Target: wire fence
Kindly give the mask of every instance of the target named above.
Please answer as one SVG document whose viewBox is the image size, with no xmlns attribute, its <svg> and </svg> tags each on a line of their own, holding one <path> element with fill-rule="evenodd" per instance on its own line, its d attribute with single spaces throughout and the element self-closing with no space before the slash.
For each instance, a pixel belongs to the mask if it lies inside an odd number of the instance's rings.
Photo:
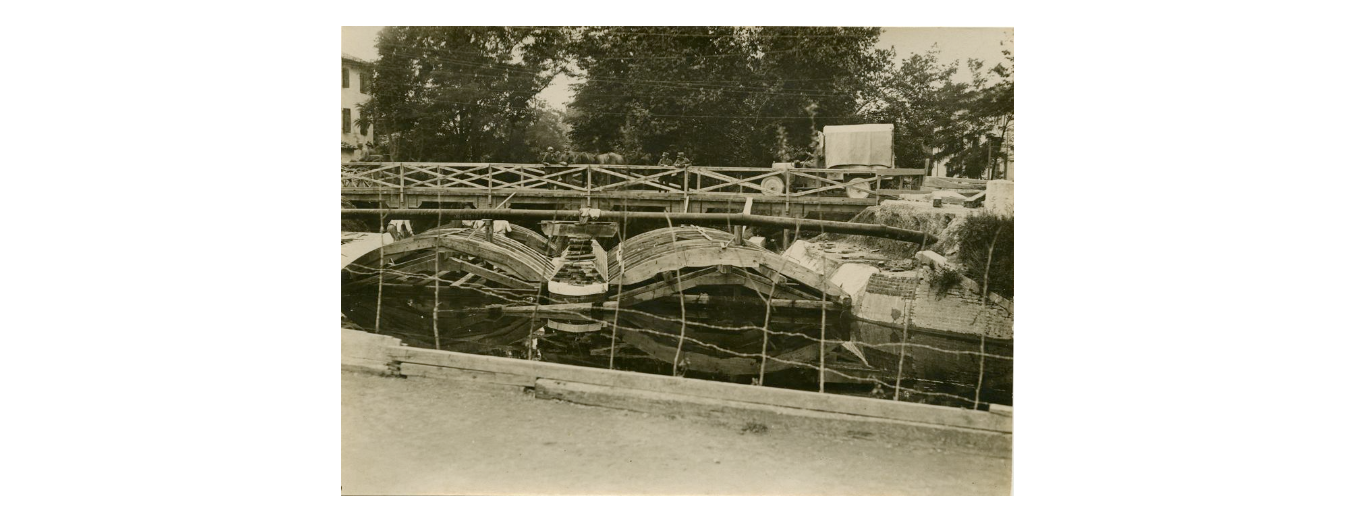
<svg viewBox="0 0 1354 521">
<path fill-rule="evenodd" d="M 772 277 L 772 288 L 764 297 L 758 292 L 764 304 L 762 325 L 725 325 L 694 320 L 687 315 L 685 295 L 679 269 L 674 272 L 678 290 L 679 315 L 675 317 L 621 305 L 622 283 L 617 279 L 616 304 L 609 320 L 602 314 L 566 309 L 549 309 L 550 317 L 566 317 L 569 322 L 593 326 L 599 331 L 610 331 L 606 368 L 616 369 L 618 339 L 623 331 L 672 340 L 677 347 L 671 362 L 672 376 L 685 376 L 689 367 L 690 346 L 726 357 L 756 360 L 758 371 L 752 385 L 765 385 L 768 365 L 778 364 L 783 368 L 799 368 L 817 373 L 818 392 L 825 392 L 829 375 L 836 381 L 874 386 L 873 396 L 884 398 L 891 394 L 894 401 L 918 395 L 955 401 L 975 409 L 993 404 L 982 399 L 988 359 L 1013 361 L 1013 356 L 988 352 L 987 341 L 992 325 L 986 294 L 988 276 L 984 275 L 982 305 L 974 320 L 983 322 L 977 352 L 909 341 L 909 328 L 915 295 L 903 300 L 901 341 L 876 343 L 847 339 L 829 338 L 827 314 L 828 276 L 821 278 L 818 334 L 779 330 L 771 327 L 772 303 L 779 277 Z M 529 326 L 523 349 L 526 359 L 541 359 L 542 354 L 537 346 L 543 328 L 537 328 L 542 304 L 554 301 L 544 292 L 545 280 L 537 284 L 534 291 L 467 282 L 465 278 L 443 278 L 440 261 L 443 253 L 439 244 L 431 255 L 405 256 L 406 264 L 433 258 L 433 274 L 403 270 L 387 265 L 383 240 L 377 255 L 378 266 L 374 268 L 355 263 L 343 269 L 357 279 L 375 276 L 377 288 L 373 332 L 380 333 L 386 285 L 390 284 L 420 290 L 432 284 L 434 302 L 432 308 L 432 346 L 442 350 L 444 337 L 453 345 L 485 347 L 489 351 L 506 349 L 504 343 L 445 336 L 439 325 L 444 283 L 450 289 L 473 292 L 489 299 L 494 303 L 454 308 L 457 315 L 502 313 L 505 305 L 532 306 L 527 322 Z M 951 355 L 977 358 L 978 370 L 972 396 L 908 387 L 905 382 L 925 383 L 940 386 L 969 385 L 947 380 L 933 380 L 905 374 L 905 360 L 913 350 L 926 350 Z M 829 366 L 827 353 L 844 348 L 869 348 L 887 353 L 897 352 L 898 360 L 894 374 L 881 377 L 882 369 L 845 371 Z M 755 332 L 762 336 L 759 352 L 750 353 L 731 349 L 699 338 L 687 328 L 706 331 Z M 768 351 L 773 338 L 818 344 L 816 361 L 805 361 L 774 355 Z M 675 334 L 656 327 L 635 327 L 621 322 L 640 318 L 676 325 L 678 330 Z M 628 229 L 622 226 L 617 258 L 621 260 Z M 623 260 L 609 269 L 619 268 L 623 279 L 626 264 Z M 669 226 L 673 242 L 677 242 L 676 227 Z"/>
</svg>

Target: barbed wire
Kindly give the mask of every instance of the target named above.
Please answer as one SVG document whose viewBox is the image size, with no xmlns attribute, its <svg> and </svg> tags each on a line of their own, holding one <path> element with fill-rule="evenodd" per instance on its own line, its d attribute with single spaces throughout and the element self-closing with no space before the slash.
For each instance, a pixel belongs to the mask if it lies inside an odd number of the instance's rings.
<svg viewBox="0 0 1354 521">
<path fill-rule="evenodd" d="M 975 403 L 974 399 L 946 392 L 938 392 L 922 391 L 912 387 L 899 386 L 871 376 L 864 378 L 830 368 L 826 368 L 827 373 L 860 383 L 876 383 L 888 388 L 897 388 L 904 391 L 955 399 L 969 403 Z M 586 321 L 599 323 L 603 327 L 608 326 L 628 332 L 651 334 L 656 334 L 663 337 L 678 338 L 678 334 L 658 332 L 640 327 L 625 326 L 602 319 L 592 318 L 587 315 L 577 314 L 578 321 Z M 761 355 L 757 353 L 740 353 L 735 350 L 725 349 L 713 344 L 688 337 L 685 341 L 732 356 L 742 357 L 742 359 L 760 359 Z M 778 363 L 795 367 L 818 370 L 820 366 L 796 360 L 786 360 L 779 357 L 769 356 L 768 360 Z M 505 345 L 471 340 L 462 340 L 458 337 L 457 343 L 487 346 L 489 348 L 508 350 Z M 968 384 L 916 378 L 909 378 L 915 382 L 942 384 L 953 386 L 968 387 Z M 664 364 L 666 361 L 650 355 L 649 358 Z M 975 402 L 990 405 L 995 402 Z M 537 327 L 531 325 L 533 333 Z M 415 337 L 426 337 L 417 333 Z"/>
<path fill-rule="evenodd" d="M 927 344 L 911 342 L 896 342 L 874 343 L 858 340 L 849 340 L 827 339 L 826 342 L 838 345 L 849 343 L 856 345 L 885 351 L 889 348 L 918 348 L 955 355 L 980 355 L 976 352 L 943 348 Z M 777 335 L 800 338 L 812 341 L 819 341 L 817 337 L 794 331 L 780 331 L 763 326 L 752 325 L 738 326 L 729 326 L 687 319 L 686 324 L 709 329 L 728 331 L 754 331 L 769 335 Z M 468 289 L 520 305 L 533 304 L 528 300 L 517 300 L 509 299 L 491 290 L 513 291 L 509 289 L 480 286 L 480 290 L 467 283 L 456 287 Z M 391 273 L 413 280 L 455 282 L 451 279 L 434 277 L 423 273 L 410 272 L 387 268 L 385 273 Z M 623 308 L 617 305 L 618 312 L 637 314 L 659 320 L 680 324 L 682 319 L 650 312 L 635 308 Z M 458 308 L 457 312 L 493 312 L 502 311 L 502 306 L 497 304 L 471 308 Z M 365 270 L 367 274 L 377 273 L 376 269 L 351 264 L 346 270 L 350 271 Z M 979 356 L 1012 361 L 1015 357 L 991 353 L 986 353 Z M 535 309 L 539 309 L 539 302 L 550 297 L 541 293 L 538 288 Z M 548 310 L 553 313 L 565 312 L 562 310 Z"/>
<path fill-rule="evenodd" d="M 513 346 L 502 343 L 487 342 L 466 338 L 448 337 L 445 343 L 466 344 L 487 348 L 486 351 L 514 351 Z M 964 400 L 966 397 L 949 393 L 927 391 L 905 386 L 896 386 L 889 384 L 889 388 L 898 388 L 905 391 L 936 396 L 942 396 Z M 906 379 L 916 382 L 938 385 L 970 387 L 971 385 L 960 382 L 928 379 L 917 377 L 910 377 Z M 405 342 L 429 344 L 418 340 L 427 340 L 429 335 L 410 332 L 403 332 Z M 818 367 L 805 363 L 772 356 L 770 360 L 805 368 L 815 369 Z M 645 354 L 641 357 L 660 363 L 667 363 L 667 361 L 656 357 L 633 345 L 626 344 L 629 348 Z M 648 330 L 626 326 L 618 326 L 618 329 L 647 334 Z M 873 377 L 863 378 L 855 377 L 859 383 L 870 383 L 879 382 L 888 384 Z M 528 324 L 529 329 L 524 338 L 517 341 L 529 340 L 534 331 L 538 328 Z M 743 358 L 755 359 L 760 355 L 753 354 L 744 354 Z M 360 330 L 367 331 L 361 325 L 354 322 L 350 324 Z M 835 374 L 844 374 L 832 370 L 828 370 Z M 965 401 L 972 403 L 971 398 Z M 522 351 L 526 351 L 524 344 Z M 536 319 L 538 322 L 542 319 Z M 676 336 L 671 334 L 667 336 Z"/>
<path fill-rule="evenodd" d="M 983 369 L 981 362 L 987 357 L 1012 360 L 1012 357 L 987 353 L 980 348 L 980 353 L 946 349 L 928 345 L 908 342 L 886 343 L 874 343 L 826 338 L 826 307 L 821 307 L 822 321 L 820 334 L 816 338 L 799 332 L 771 330 L 768 326 L 775 285 L 778 279 L 773 276 L 770 294 L 762 300 L 767 307 L 767 321 L 763 326 L 724 326 L 687 319 L 679 271 L 677 275 L 679 287 L 678 297 L 683 311 L 681 318 L 677 319 L 636 309 L 623 309 L 618 299 L 613 320 L 607 321 L 573 310 L 551 309 L 553 315 L 567 315 L 568 319 L 611 326 L 612 343 L 609 367 L 614 367 L 615 342 L 618 330 L 631 331 L 644 335 L 677 338 L 677 348 L 673 363 L 673 375 L 678 375 L 678 363 L 684 361 L 681 346 L 687 342 L 718 353 L 741 358 L 751 358 L 760 360 L 757 385 L 764 383 L 766 365 L 770 360 L 792 368 L 814 369 L 818 371 L 820 389 L 822 393 L 826 375 L 830 374 L 850 382 L 871 383 L 880 389 L 886 388 L 895 390 L 895 401 L 900 391 L 949 398 L 972 404 L 975 409 L 985 402 L 981 401 Z M 902 386 L 902 361 L 907 347 L 923 348 L 958 355 L 979 355 L 979 384 L 974 385 L 974 398 L 949 393 L 928 391 Z M 836 346 L 852 345 L 878 348 L 899 346 L 900 363 L 896 383 L 890 383 L 873 376 L 856 376 L 827 366 L 825 359 L 827 342 L 832 342 Z M 763 335 L 762 350 L 760 354 L 738 352 L 686 335 L 687 325 L 717 330 L 758 331 Z M 819 342 L 819 361 L 817 365 L 770 355 L 766 351 L 772 334 Z M 351 265 L 343 270 L 356 274 L 377 274 L 378 298 L 376 305 L 376 324 L 379 329 L 381 310 L 381 293 L 384 288 L 384 275 L 389 272 L 404 280 L 433 282 L 437 291 L 441 282 L 454 282 L 434 275 L 391 268 L 384 266 L 384 242 L 380 248 L 381 266 L 375 269 L 360 265 Z M 619 325 L 621 311 L 679 323 L 681 330 L 677 335 L 652 328 L 641 328 Z M 531 357 L 537 330 L 535 326 L 541 302 L 550 298 L 541 296 L 545 285 L 541 282 L 537 287 L 531 316 L 528 322 L 527 356 Z M 466 289 L 508 302 L 523 303 L 527 301 L 513 299 L 496 292 L 506 289 L 470 284 L 462 284 L 454 287 Z M 502 311 L 502 305 L 488 305 L 477 308 L 458 308 L 457 313 Z M 404 265 L 425 261 L 427 256 L 404 256 Z M 501 344 L 477 342 L 460 339 L 454 341 L 503 349 Z M 909 378 L 913 382 L 929 382 L 938 384 L 968 386 L 960 383 Z M 436 319 L 434 315 L 433 340 L 440 348 Z M 984 342 L 991 327 L 990 318 L 984 325 Z M 825 302 L 827 278 L 824 274 L 822 296 Z M 673 233 L 672 242 L 676 245 L 675 227 L 668 224 Z M 624 271 L 624 262 L 618 253 L 618 262 Z M 439 302 L 435 302 L 433 313 L 437 314 Z M 433 255 L 440 255 L 440 248 L 435 248 Z M 414 286 L 415 291 L 427 288 Z M 618 293 L 623 285 L 618 281 Z M 623 233 L 622 242 L 626 239 Z"/>
</svg>

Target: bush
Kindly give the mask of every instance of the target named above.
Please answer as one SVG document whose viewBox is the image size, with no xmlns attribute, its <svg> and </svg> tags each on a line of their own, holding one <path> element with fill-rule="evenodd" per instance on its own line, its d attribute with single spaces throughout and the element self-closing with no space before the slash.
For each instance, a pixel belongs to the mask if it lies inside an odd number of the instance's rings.
<svg viewBox="0 0 1354 521">
<path fill-rule="evenodd" d="M 964 275 L 982 284 L 988 260 L 989 248 L 993 248 L 991 252 L 991 266 L 988 275 L 988 290 L 1008 298 L 1014 298 L 1014 222 L 1012 218 L 986 213 L 980 213 L 968 217 L 957 228 L 955 235 L 958 245 L 957 260 L 963 265 Z"/>
<path fill-rule="evenodd" d="M 939 267 L 931 272 L 931 276 L 928 281 L 932 289 L 933 293 L 938 299 L 943 297 L 952 289 L 961 285 L 964 277 L 958 271 L 943 267 Z"/>
</svg>

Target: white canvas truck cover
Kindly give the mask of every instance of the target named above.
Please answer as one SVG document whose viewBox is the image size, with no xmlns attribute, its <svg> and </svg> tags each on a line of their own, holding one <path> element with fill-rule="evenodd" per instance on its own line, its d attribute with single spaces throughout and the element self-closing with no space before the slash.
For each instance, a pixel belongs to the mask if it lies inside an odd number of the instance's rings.
<svg viewBox="0 0 1354 521">
<path fill-rule="evenodd" d="M 825 148 L 825 167 L 830 168 L 847 165 L 893 167 L 892 140 L 894 128 L 892 124 L 866 124 L 858 125 L 824 126 Z"/>
</svg>

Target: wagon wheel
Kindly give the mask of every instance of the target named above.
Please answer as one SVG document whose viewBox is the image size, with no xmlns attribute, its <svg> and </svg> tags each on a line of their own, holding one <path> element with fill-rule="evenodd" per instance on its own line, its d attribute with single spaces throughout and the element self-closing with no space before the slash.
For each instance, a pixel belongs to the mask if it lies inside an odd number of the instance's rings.
<svg viewBox="0 0 1354 521">
<path fill-rule="evenodd" d="M 785 187 L 784 181 L 778 177 L 769 177 L 762 180 L 760 183 L 761 188 L 764 194 L 771 195 L 781 194 L 784 193 Z"/>
<path fill-rule="evenodd" d="M 850 198 L 859 199 L 867 197 L 869 195 L 870 185 L 870 179 L 864 178 L 860 178 L 846 183 L 846 195 Z"/>
</svg>

